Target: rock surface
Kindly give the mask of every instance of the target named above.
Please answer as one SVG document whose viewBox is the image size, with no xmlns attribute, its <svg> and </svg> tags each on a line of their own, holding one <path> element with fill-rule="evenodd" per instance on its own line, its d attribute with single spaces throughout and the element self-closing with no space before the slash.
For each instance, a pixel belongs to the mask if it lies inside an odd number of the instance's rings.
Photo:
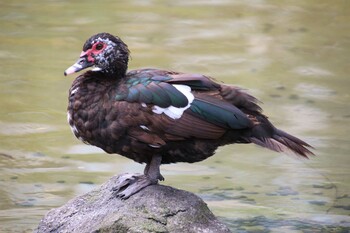
<svg viewBox="0 0 350 233">
<path fill-rule="evenodd" d="M 71 200 L 61 207 L 49 211 L 41 221 L 36 231 L 37 233 L 50 232 L 77 232 L 81 233 L 88 232 L 119 232 L 117 233 L 151 232 L 212 233 L 226 233 L 231 231 L 225 225 L 219 222 L 208 208 L 206 204 L 197 196 L 189 192 L 176 189 L 168 186 L 158 185 L 149 186 L 132 196 L 127 200 L 123 200 L 116 198 L 112 190 L 120 181 L 119 176 L 115 176 L 98 188 L 88 193 Z"/>
</svg>

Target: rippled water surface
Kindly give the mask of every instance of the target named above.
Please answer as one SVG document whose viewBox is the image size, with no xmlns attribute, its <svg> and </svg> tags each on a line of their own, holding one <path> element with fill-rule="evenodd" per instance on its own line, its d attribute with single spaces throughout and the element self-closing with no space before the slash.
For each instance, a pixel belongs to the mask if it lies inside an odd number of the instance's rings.
<svg viewBox="0 0 350 233">
<path fill-rule="evenodd" d="M 235 232 L 348 232 L 350 225 L 350 94 L 350 3 L 346 1 L 265 1 L 261 0 L 239 1 L 187 1 L 86 1 L 79 3 L 68 1 L 6 1 L 0 5 L 0 232 L 31 232 L 49 209 L 60 206 L 69 200 L 92 189 L 117 173 L 142 171 L 142 166 L 120 156 L 108 155 L 95 148 L 84 145 L 73 137 L 66 121 L 67 92 L 74 77 L 64 77 L 62 72 L 76 60 L 86 39 L 93 34 L 103 31 L 118 35 L 128 44 L 132 54 L 130 68 L 155 67 L 186 72 L 207 74 L 221 81 L 244 87 L 261 100 L 265 112 L 278 127 L 302 138 L 314 146 L 317 156 L 309 160 L 301 160 L 291 156 L 282 155 L 251 145 L 233 145 L 220 148 L 215 156 L 197 164 L 179 164 L 162 166 L 162 172 L 166 179 L 165 184 L 196 193 L 206 201 L 213 212 Z"/>
</svg>

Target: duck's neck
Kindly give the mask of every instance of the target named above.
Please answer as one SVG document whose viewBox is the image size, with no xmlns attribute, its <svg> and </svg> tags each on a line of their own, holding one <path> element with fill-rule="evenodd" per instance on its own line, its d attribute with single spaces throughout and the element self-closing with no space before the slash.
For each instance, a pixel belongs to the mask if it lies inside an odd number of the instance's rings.
<svg viewBox="0 0 350 233">
<path fill-rule="evenodd" d="M 128 67 L 123 68 L 117 67 L 119 68 L 106 69 L 99 71 L 97 71 L 103 73 L 106 77 L 110 78 L 121 79 L 125 77 L 126 76 L 127 68 Z"/>
<path fill-rule="evenodd" d="M 128 66 L 128 62 L 127 60 L 125 61 L 121 61 L 116 64 L 113 66 L 108 67 L 100 71 L 103 73 L 107 76 L 109 77 L 113 77 L 119 79 L 125 78 Z"/>
</svg>

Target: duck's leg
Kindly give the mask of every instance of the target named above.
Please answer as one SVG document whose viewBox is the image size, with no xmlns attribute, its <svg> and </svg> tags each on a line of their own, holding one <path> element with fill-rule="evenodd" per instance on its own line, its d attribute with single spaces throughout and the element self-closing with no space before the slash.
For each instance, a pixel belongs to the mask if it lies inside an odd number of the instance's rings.
<svg viewBox="0 0 350 233">
<path fill-rule="evenodd" d="M 161 155 L 153 155 L 151 161 L 147 163 L 143 175 L 135 174 L 124 174 L 119 177 L 119 182 L 117 186 L 113 188 L 113 191 L 116 192 L 116 196 L 123 199 L 126 199 L 138 192 L 142 189 L 150 185 L 158 184 L 158 180 L 164 180 L 163 176 L 160 173 L 160 167 L 162 158 Z"/>
<path fill-rule="evenodd" d="M 162 158 L 161 155 L 153 155 L 151 160 L 150 163 L 147 163 L 144 170 L 144 175 L 145 175 L 152 178 L 156 178 L 157 180 L 164 181 L 164 177 L 161 175 L 160 171 L 160 167 Z"/>
</svg>

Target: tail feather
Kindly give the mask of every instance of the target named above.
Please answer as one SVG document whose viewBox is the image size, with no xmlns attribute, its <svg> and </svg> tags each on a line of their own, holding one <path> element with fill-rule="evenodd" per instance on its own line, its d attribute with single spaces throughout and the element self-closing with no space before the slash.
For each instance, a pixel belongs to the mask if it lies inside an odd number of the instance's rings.
<svg viewBox="0 0 350 233">
<path fill-rule="evenodd" d="M 265 147 L 274 151 L 279 152 L 286 152 L 290 151 L 297 155 L 306 158 L 315 154 L 313 152 L 308 149 L 310 148 L 314 148 L 305 142 L 281 130 L 275 129 L 272 136 L 273 137 L 254 137 L 254 136 L 250 138 L 250 141 L 260 146 Z"/>
<path fill-rule="evenodd" d="M 273 138 L 277 141 L 281 143 L 286 146 L 295 153 L 306 158 L 308 158 L 308 156 L 311 156 L 315 154 L 313 152 L 309 150 L 309 148 L 313 148 L 312 146 L 298 138 L 287 133 L 281 130 L 276 129 Z"/>
</svg>

